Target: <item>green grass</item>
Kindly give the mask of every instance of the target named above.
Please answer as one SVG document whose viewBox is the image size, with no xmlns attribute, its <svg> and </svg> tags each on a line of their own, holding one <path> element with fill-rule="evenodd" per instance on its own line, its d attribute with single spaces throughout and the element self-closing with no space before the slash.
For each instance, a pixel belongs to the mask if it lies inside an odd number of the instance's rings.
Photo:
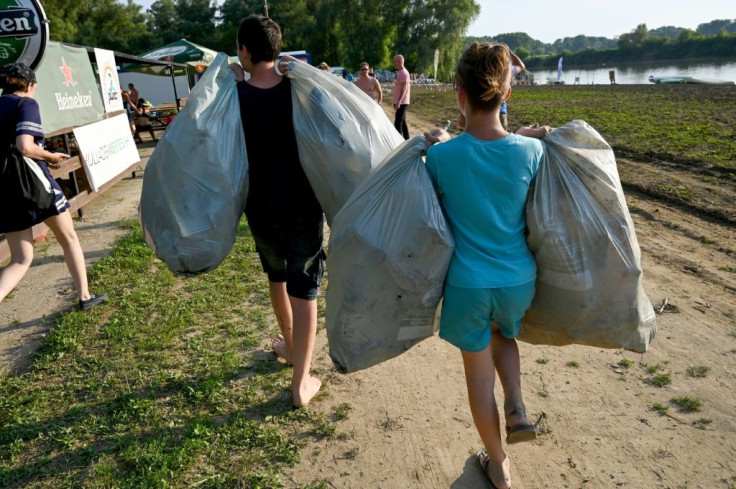
<svg viewBox="0 0 736 489">
<path fill-rule="evenodd" d="M 536 359 L 536 363 L 544 365 L 545 364 L 549 363 L 549 358 L 545 357 L 540 358 Z"/>
<path fill-rule="evenodd" d="M 634 364 L 634 361 L 631 360 L 626 358 L 622 358 L 618 363 L 618 366 L 628 369 L 630 367 Z"/>
<path fill-rule="evenodd" d="M 213 487 L 283 488 L 282 468 L 294 465 L 300 458 L 300 450 L 311 439 L 336 437 L 336 423 L 349 415 L 349 406 L 339 405 L 331 420 L 311 409 L 292 410 L 290 388 L 291 371 L 260 347 L 277 331 L 270 307 L 266 281 L 246 225 L 242 223 L 234 250 L 225 262 L 212 272 L 192 278 L 175 277 L 145 246 L 136 222 L 125 223 L 133 232 L 119 242 L 113 253 L 88 270 L 94 290 L 104 290 L 110 294 L 110 303 L 87 312 L 73 310 L 61 315 L 47 336 L 28 373 L 0 378 L 0 487 L 113 487 L 118 488 Z"/>
<path fill-rule="evenodd" d="M 566 362 L 566 366 L 573 368 L 578 368 L 579 366 L 579 362 L 574 360 L 573 360 Z"/>
<path fill-rule="evenodd" d="M 671 384 L 672 380 L 671 372 L 662 372 L 654 375 L 646 380 L 650 385 L 661 388 Z"/>
<path fill-rule="evenodd" d="M 678 407 L 679 411 L 687 413 L 692 412 L 696 412 L 700 411 L 702 407 L 702 403 L 700 399 L 695 398 L 687 396 L 683 396 L 681 397 L 677 397 L 670 400 L 671 403 Z"/>
<path fill-rule="evenodd" d="M 509 123 L 512 130 L 524 125 L 539 123 L 558 127 L 575 119 L 585 120 L 609 142 L 619 157 L 652 158 L 714 165 L 729 170 L 736 168 L 736 140 L 731 133 L 736 115 L 736 87 L 711 88 L 655 85 L 544 86 L 515 86 L 509 102 Z M 449 118 L 453 123 L 452 132 L 457 132 L 457 110 L 454 90 L 417 89 L 412 89 L 412 111 L 426 113 L 428 119 L 438 125 Z M 704 118 L 703 114 L 715 114 Z"/>
<path fill-rule="evenodd" d="M 667 414 L 669 410 L 669 406 L 660 403 L 656 403 L 651 406 L 651 410 L 652 410 L 656 412 L 660 415 L 665 415 Z"/>
<path fill-rule="evenodd" d="M 687 372 L 690 377 L 697 378 L 703 378 L 707 377 L 710 369 L 706 366 L 696 366 L 687 368 Z"/>
</svg>

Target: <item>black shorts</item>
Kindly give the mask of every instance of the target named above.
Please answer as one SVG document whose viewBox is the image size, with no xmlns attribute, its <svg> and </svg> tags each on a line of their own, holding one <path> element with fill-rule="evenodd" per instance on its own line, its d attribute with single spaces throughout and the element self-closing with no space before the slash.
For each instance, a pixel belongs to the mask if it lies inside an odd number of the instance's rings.
<svg viewBox="0 0 736 489">
<path fill-rule="evenodd" d="M 269 282 L 286 282 L 287 294 L 298 299 L 311 300 L 316 299 L 318 289 L 321 283 L 326 255 L 322 247 L 324 219 L 323 214 L 310 214 L 289 219 L 260 222 L 248 220 L 264 272 L 268 274 Z"/>
<path fill-rule="evenodd" d="M 66 198 L 59 185 L 50 172 L 45 162 L 39 162 L 39 166 L 54 193 L 54 202 L 50 209 L 42 210 L 34 210 L 20 209 L 20 205 L 14 205 L 8 209 L 4 209 L 0 215 L 0 233 L 15 232 L 24 230 L 40 223 L 53 216 L 58 215 L 70 208 L 70 204 Z"/>
</svg>

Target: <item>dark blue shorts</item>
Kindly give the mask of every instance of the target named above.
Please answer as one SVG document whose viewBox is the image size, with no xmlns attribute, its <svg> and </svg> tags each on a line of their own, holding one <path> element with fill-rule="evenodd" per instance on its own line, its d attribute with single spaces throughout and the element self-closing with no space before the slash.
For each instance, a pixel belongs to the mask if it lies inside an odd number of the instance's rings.
<svg viewBox="0 0 736 489">
<path fill-rule="evenodd" d="M 248 221 L 264 271 L 268 276 L 270 282 L 286 282 L 287 294 L 293 297 L 306 300 L 316 300 L 318 289 L 321 283 L 326 255 L 322 247 L 324 219 L 322 214 L 316 215 L 297 216 L 291 219 L 275 220 L 263 223 Z"/>
</svg>

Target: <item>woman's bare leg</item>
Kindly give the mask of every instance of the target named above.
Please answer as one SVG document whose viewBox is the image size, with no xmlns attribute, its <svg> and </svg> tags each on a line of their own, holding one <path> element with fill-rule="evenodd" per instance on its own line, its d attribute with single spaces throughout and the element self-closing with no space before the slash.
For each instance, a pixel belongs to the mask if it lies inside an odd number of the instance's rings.
<svg viewBox="0 0 736 489">
<path fill-rule="evenodd" d="M 15 288 L 22 279 L 31 265 L 33 258 L 33 236 L 32 229 L 31 228 L 21 231 L 5 233 L 11 256 L 11 260 L 9 264 L 0 270 L 0 302 Z"/>
<path fill-rule="evenodd" d="M 56 216 L 52 216 L 44 221 L 52 231 L 62 248 L 67 266 L 76 288 L 79 299 L 85 301 L 90 299 L 85 262 L 83 251 L 74 227 L 70 212 L 67 210 Z"/>
</svg>

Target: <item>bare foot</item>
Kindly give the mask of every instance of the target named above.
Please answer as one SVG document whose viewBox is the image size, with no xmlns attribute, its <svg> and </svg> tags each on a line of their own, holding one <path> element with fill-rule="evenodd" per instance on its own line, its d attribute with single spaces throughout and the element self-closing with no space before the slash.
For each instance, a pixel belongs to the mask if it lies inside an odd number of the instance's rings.
<svg viewBox="0 0 736 489">
<path fill-rule="evenodd" d="M 273 339 L 271 345 L 274 353 L 283 359 L 289 364 L 292 364 L 288 350 L 284 339 L 282 335 L 278 335 L 277 337 Z"/>
<path fill-rule="evenodd" d="M 318 392 L 322 384 L 320 380 L 314 377 L 309 376 L 301 386 L 297 387 L 292 387 L 293 395 L 293 403 L 295 407 L 305 407 L 310 401 Z"/>
</svg>

